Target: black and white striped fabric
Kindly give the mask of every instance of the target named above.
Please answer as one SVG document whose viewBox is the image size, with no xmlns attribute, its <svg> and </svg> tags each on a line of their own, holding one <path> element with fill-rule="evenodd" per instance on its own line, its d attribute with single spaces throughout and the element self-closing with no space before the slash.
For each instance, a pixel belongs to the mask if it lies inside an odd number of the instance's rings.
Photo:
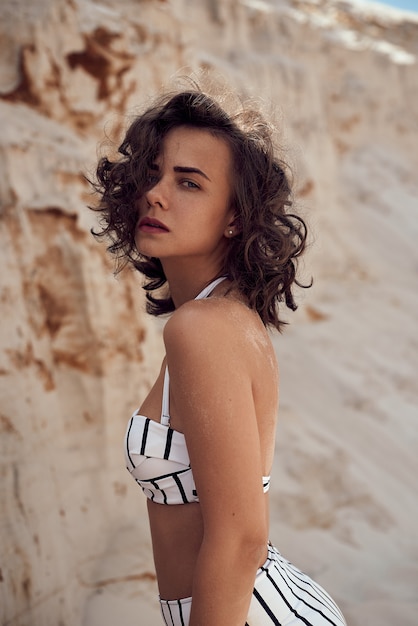
<svg viewBox="0 0 418 626">
<path fill-rule="evenodd" d="M 338 607 L 324 589 L 284 558 L 273 546 L 269 544 L 267 560 L 262 567 L 258 569 L 249 611 L 245 626 L 322 626 L 347 626 L 344 618 Z M 188 626 L 190 617 L 192 598 L 168 601 L 160 599 L 160 603 L 164 621 L 167 626 Z"/>
<path fill-rule="evenodd" d="M 168 601 L 160 599 L 160 605 L 164 621 L 166 625 L 175 626 L 189 626 L 192 598 L 184 598 L 186 599 Z"/>
<path fill-rule="evenodd" d="M 184 435 L 168 426 L 134 413 L 129 422 L 125 440 L 125 456 L 128 469 L 147 497 L 153 501 L 162 504 L 180 504 L 199 501 L 197 494 Z"/>
</svg>

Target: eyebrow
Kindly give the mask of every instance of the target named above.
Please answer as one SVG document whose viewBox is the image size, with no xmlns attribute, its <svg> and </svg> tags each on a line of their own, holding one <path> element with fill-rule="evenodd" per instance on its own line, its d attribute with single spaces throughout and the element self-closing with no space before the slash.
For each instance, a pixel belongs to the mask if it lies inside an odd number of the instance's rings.
<svg viewBox="0 0 418 626">
<path fill-rule="evenodd" d="M 199 168 L 182 166 L 176 166 L 173 168 L 175 172 L 186 173 L 194 173 L 200 175 L 209 181 L 210 181 L 210 178 L 201 170 Z"/>
<path fill-rule="evenodd" d="M 203 177 L 209 181 L 210 181 L 210 179 L 205 172 L 204 172 L 198 168 L 194 167 L 182 166 L 174 166 L 173 169 L 175 172 L 182 173 L 192 173 L 197 174 Z M 150 167 L 150 169 L 154 170 L 155 171 L 159 171 L 159 165 L 156 163 L 152 163 Z"/>
</svg>

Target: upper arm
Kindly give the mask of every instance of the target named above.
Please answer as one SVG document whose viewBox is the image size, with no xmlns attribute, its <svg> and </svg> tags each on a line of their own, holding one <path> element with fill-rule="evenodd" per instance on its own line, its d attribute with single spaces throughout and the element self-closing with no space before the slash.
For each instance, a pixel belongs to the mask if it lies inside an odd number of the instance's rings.
<svg viewBox="0 0 418 626">
<path fill-rule="evenodd" d="M 225 312 L 215 307 L 192 306 L 180 309 L 166 325 L 164 336 L 170 377 L 170 396 L 181 419 L 200 502 L 205 526 L 205 533 L 230 530 L 265 532 L 265 503 L 262 488 L 262 466 L 259 434 L 252 390 L 252 371 L 245 345 L 245 341 L 240 334 L 236 323 L 225 317 Z"/>
</svg>

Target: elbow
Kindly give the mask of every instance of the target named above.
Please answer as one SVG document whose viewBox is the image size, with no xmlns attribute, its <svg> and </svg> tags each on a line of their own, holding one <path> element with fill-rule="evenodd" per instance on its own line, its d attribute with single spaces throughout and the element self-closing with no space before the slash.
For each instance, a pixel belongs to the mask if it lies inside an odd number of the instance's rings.
<svg viewBox="0 0 418 626">
<path fill-rule="evenodd" d="M 242 558 L 245 554 L 245 558 L 247 562 L 249 567 L 256 569 L 264 562 L 266 558 L 267 546 L 267 541 L 262 542 L 258 541 L 252 543 L 248 541 L 242 545 L 241 552 L 241 556 Z"/>
<path fill-rule="evenodd" d="M 248 527 L 245 523 L 233 527 L 229 527 L 225 525 L 213 534 L 205 534 L 204 542 L 211 544 L 212 549 L 216 546 L 222 546 L 222 551 L 229 553 L 229 558 L 233 561 L 235 557 L 241 561 L 243 558 L 248 565 L 258 567 L 265 559 L 268 540 L 268 533 L 263 524 Z"/>
<path fill-rule="evenodd" d="M 243 520 L 236 531 L 236 535 L 242 546 L 246 546 L 248 550 L 256 554 L 261 552 L 265 553 L 268 540 L 268 528 L 265 522 L 264 515 L 262 519 L 258 518 L 252 520 L 252 523 L 247 523 Z"/>
<path fill-rule="evenodd" d="M 231 546 L 231 560 L 235 554 L 242 568 L 251 570 L 255 570 L 266 560 L 267 540 L 265 536 L 256 534 L 249 535 L 243 534 L 237 538 L 235 546 Z"/>
</svg>

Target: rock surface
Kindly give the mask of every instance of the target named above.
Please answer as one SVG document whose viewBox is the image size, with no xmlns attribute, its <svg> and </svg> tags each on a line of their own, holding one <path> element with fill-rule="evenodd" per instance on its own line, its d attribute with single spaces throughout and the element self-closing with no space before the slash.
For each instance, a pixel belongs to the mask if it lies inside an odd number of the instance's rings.
<svg viewBox="0 0 418 626">
<path fill-rule="evenodd" d="M 82 174 L 92 172 L 104 127 L 110 139 L 118 135 L 139 103 L 182 67 L 220 72 L 243 94 L 257 94 L 279 106 L 285 130 L 283 145 L 294 166 L 297 199 L 315 234 L 305 273 L 315 275 L 315 288 L 301 296 L 301 307 L 285 334 L 275 339 L 282 372 L 282 404 L 272 496 L 272 539 L 287 556 L 322 582 L 341 604 L 350 625 L 416 624 L 417 606 L 416 456 L 418 391 L 416 330 L 418 254 L 418 198 L 416 133 L 418 126 L 418 17 L 379 6 L 331 0 L 209 0 L 197 4 L 186 0 L 31 0 L 3 0 L 0 9 L 0 142 L 1 340 L 0 373 L 1 404 L 0 621 L 5 626 L 159 624 L 144 502 L 124 471 L 121 442 L 127 419 L 152 384 L 162 353 L 160 326 L 144 316 L 139 278 L 126 270 L 116 282 L 103 248 L 88 234 L 95 218 L 85 207 L 93 200 Z"/>
</svg>

